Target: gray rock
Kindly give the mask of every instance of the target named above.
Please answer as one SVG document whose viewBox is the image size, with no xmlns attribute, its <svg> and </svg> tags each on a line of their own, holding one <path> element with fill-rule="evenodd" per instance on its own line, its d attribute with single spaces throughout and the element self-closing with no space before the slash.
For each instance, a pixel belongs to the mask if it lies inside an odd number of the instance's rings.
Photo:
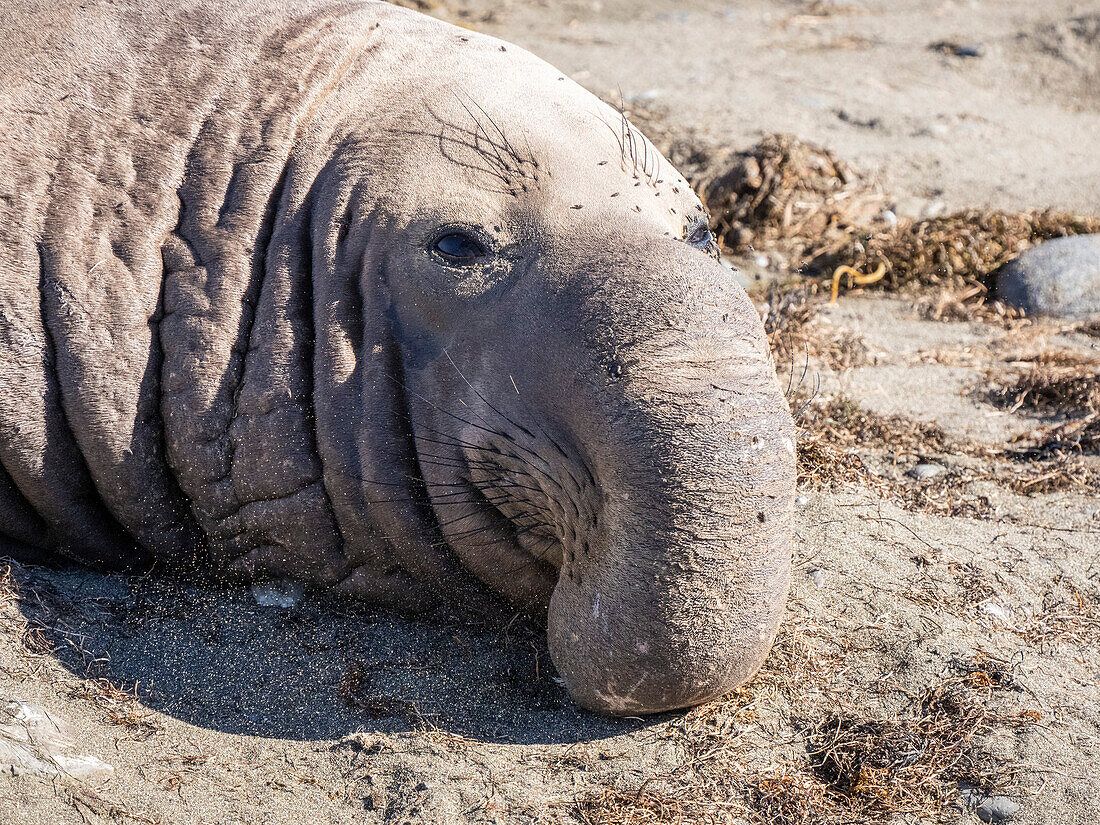
<svg viewBox="0 0 1100 825">
<path fill-rule="evenodd" d="M 997 297 L 1006 304 L 1022 309 L 1028 314 L 1045 314 L 1069 318 L 1083 318 L 1100 314 L 1100 233 L 1053 239 L 1033 248 L 1003 267 L 997 279 Z"/>
<path fill-rule="evenodd" d="M 960 800 L 965 809 L 972 810 L 983 822 L 996 824 L 1004 822 L 1012 818 L 1019 811 L 1019 805 L 1008 797 L 1002 796 L 986 796 L 973 786 L 960 782 Z"/>
</svg>

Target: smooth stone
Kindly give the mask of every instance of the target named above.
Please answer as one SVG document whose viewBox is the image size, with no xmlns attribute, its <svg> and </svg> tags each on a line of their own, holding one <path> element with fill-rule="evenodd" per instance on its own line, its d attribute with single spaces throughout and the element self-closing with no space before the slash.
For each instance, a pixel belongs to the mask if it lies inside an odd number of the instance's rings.
<svg viewBox="0 0 1100 825">
<path fill-rule="evenodd" d="M 821 589 L 824 587 L 826 580 L 826 576 L 825 571 L 818 569 L 814 569 L 808 572 L 812 580 L 817 589 Z"/>
<path fill-rule="evenodd" d="M 1013 817 L 1019 809 L 1019 805 L 1009 798 L 1002 796 L 987 797 L 977 808 L 976 812 L 979 818 L 986 822 L 995 823 L 1004 821 Z"/>
<path fill-rule="evenodd" d="M 981 821 L 995 825 L 1010 819 L 1019 811 L 1019 805 L 1010 798 L 1003 796 L 986 796 L 973 786 L 960 782 L 959 790 L 961 803 L 967 810 L 973 810 Z"/>
<path fill-rule="evenodd" d="M 277 580 L 257 583 L 251 585 L 250 590 L 252 596 L 258 605 L 288 609 L 297 606 L 301 601 L 304 595 L 304 588 L 301 583 L 285 580 Z"/>
<path fill-rule="evenodd" d="M 922 463 L 915 466 L 909 471 L 909 475 L 915 479 L 923 481 L 936 476 L 944 472 L 945 468 L 940 465 L 932 463 Z"/>
<path fill-rule="evenodd" d="M 1029 250 L 1003 267 L 997 277 L 996 295 L 1004 304 L 1024 310 L 1028 314 L 1042 314 L 1070 318 L 1084 318 L 1100 314 L 1100 233 L 1052 239 Z"/>
</svg>

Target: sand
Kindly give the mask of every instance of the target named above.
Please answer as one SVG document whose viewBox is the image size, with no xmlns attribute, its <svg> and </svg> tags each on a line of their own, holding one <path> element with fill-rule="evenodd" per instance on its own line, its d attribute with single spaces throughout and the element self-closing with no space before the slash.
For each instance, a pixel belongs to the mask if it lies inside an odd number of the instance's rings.
<svg viewBox="0 0 1100 825">
<path fill-rule="evenodd" d="M 848 448 L 870 476 L 807 482 L 797 506 L 794 586 L 781 636 L 761 676 L 730 698 L 692 712 L 617 721 L 576 710 L 556 681 L 538 623 L 518 616 L 505 627 L 476 624 L 446 612 L 415 622 L 306 594 L 294 607 L 264 606 L 247 590 L 0 564 L 0 763 L 17 751 L 25 772 L 0 776 L 0 825 L 120 822 L 167 823 L 800 822 L 978 822 L 960 803 L 960 782 L 975 781 L 1018 805 L 1016 823 L 1092 823 L 1100 816 L 1100 495 L 1087 481 L 1032 496 L 1020 493 L 1027 466 L 1002 454 L 1012 440 L 1057 423 L 1058 415 L 990 404 L 990 380 L 1020 372 L 1037 353 L 1061 350 L 1100 360 L 1100 339 L 1054 324 L 927 320 L 914 298 L 847 294 L 813 320 L 815 334 L 862 341 L 861 355 L 842 368 L 817 357 L 793 365 L 803 388 L 820 387 L 815 404 L 842 397 L 869 414 L 936 426 L 944 443 L 855 441 Z M 877 175 L 899 210 L 1048 207 L 1100 214 L 1100 95 L 1095 30 L 1071 20 L 1100 14 L 1096 2 L 890 2 L 603 3 L 455 1 L 432 12 L 530 47 L 593 90 L 646 105 L 668 133 L 714 151 L 745 148 L 766 133 L 784 131 L 827 145 L 844 159 Z M 982 57 L 962 59 L 927 48 L 942 40 L 981 47 Z M 859 782 L 838 770 L 847 754 L 863 759 Z M 906 475 L 919 462 L 943 468 L 927 482 Z M 37 707 L 51 715 L 37 727 L 19 716 Z M 1075 472 L 1100 471 L 1096 456 L 1083 459 Z M 876 804 L 880 780 L 892 790 Z"/>
</svg>

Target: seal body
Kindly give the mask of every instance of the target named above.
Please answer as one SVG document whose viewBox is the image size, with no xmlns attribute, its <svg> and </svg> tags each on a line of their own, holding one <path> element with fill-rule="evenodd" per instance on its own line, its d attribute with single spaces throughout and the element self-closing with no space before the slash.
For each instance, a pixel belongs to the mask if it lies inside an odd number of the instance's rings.
<svg viewBox="0 0 1100 825">
<path fill-rule="evenodd" d="M 793 432 L 758 319 L 746 298 L 715 261 L 702 207 L 684 180 L 622 116 L 525 51 L 383 3 L 314 1 L 226 5 L 200 0 L 131 3 L 1 0 L 0 11 L 0 344 L 0 550 L 30 562 L 67 558 L 108 568 L 196 568 L 245 579 L 290 577 L 403 610 L 500 596 L 549 616 L 550 646 L 560 673 L 581 704 L 622 714 L 653 711 L 700 702 L 745 680 L 759 667 L 775 633 L 788 587 Z"/>
</svg>

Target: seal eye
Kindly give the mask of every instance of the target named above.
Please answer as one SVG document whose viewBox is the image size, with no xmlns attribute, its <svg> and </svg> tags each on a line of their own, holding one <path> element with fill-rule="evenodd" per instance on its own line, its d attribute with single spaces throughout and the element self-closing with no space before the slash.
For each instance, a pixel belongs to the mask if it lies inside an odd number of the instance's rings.
<svg viewBox="0 0 1100 825">
<path fill-rule="evenodd" d="M 433 248 L 441 257 L 449 263 L 459 265 L 470 265 L 475 263 L 486 255 L 486 250 L 482 243 L 472 236 L 462 232 L 449 232 L 435 241 Z"/>
<path fill-rule="evenodd" d="M 708 224 L 704 221 L 699 221 L 690 228 L 685 238 L 685 242 L 692 246 L 705 251 L 709 251 L 714 243 L 714 238 L 710 231 Z"/>
</svg>

